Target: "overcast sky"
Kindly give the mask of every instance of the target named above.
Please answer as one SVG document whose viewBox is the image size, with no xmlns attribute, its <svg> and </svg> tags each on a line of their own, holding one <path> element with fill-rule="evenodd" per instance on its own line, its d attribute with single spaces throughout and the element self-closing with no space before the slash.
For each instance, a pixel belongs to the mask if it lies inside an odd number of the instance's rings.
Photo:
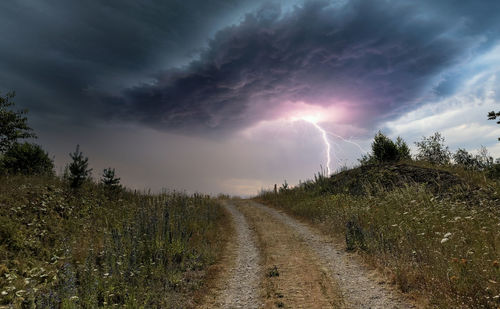
<svg viewBox="0 0 500 309">
<path fill-rule="evenodd" d="M 494 157 L 500 157 L 500 127 L 485 117 L 490 110 L 500 110 L 500 1 L 430 0 L 273 1 L 259 0 L 149 0 L 145 1 L 109 0 L 68 1 L 64 0 L 7 0 L 0 2 L 0 92 L 15 90 L 17 106 L 30 109 L 29 119 L 39 136 L 38 142 L 54 157 L 59 170 L 70 160 L 68 154 L 78 143 L 89 158 L 96 177 L 104 167 L 115 167 L 124 184 L 132 188 L 170 189 L 248 195 L 286 180 L 291 184 L 309 178 L 327 164 L 324 140 L 317 126 L 325 130 L 331 145 L 331 170 L 353 164 L 369 147 L 371 139 L 378 129 L 392 137 L 400 135 L 410 144 L 436 131 L 442 132 L 452 150 L 462 147 L 474 151 L 484 144 Z"/>
</svg>

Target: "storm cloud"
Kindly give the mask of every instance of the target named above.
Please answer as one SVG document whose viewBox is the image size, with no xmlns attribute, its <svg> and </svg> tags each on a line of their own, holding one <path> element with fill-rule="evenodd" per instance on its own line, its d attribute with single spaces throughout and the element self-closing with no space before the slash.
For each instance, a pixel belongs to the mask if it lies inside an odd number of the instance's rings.
<svg viewBox="0 0 500 309">
<path fill-rule="evenodd" d="M 37 141 L 54 157 L 59 172 L 69 162 L 68 154 L 78 142 L 96 172 L 110 166 L 115 167 L 124 184 L 130 187 L 160 189 L 164 187 L 217 193 L 250 194 L 286 179 L 290 184 L 309 177 L 325 163 L 327 151 L 317 128 L 309 123 L 311 119 L 330 133 L 332 169 L 354 164 L 370 145 L 373 134 L 380 129 L 392 138 L 401 135 L 411 145 L 419 138 L 439 130 L 446 136 L 451 148 L 463 147 L 473 150 L 486 145 L 495 157 L 500 156 L 499 132 L 495 122 L 486 120 L 487 111 L 499 109 L 500 87 L 500 0 L 444 0 L 175 0 L 6 0 L 0 2 L 0 92 L 16 90 L 16 107 L 29 109 L 29 123 L 40 137 Z"/>
<path fill-rule="evenodd" d="M 113 92 L 152 79 L 154 74 L 163 68 L 179 66 L 189 62 L 206 43 L 207 39 L 218 29 L 235 22 L 235 16 L 258 5 L 259 1 L 232 0 L 196 1 L 173 1 L 151 0 L 145 1 L 123 0 L 101 1 L 29 0 L 9 1 L 0 2 L 0 91 L 16 90 L 18 104 L 28 108 L 40 123 L 47 120 L 89 123 L 94 124 L 106 108 L 97 100 L 93 99 L 90 94 L 97 91 Z"/>
<path fill-rule="evenodd" d="M 459 84 L 460 78 L 453 73 L 453 69 L 469 61 L 478 51 L 488 49 L 497 41 L 499 22 L 493 18 L 498 2 L 471 10 L 467 4 L 444 0 L 439 6 L 429 6 L 430 2 L 398 1 L 353 1 L 334 6 L 331 1 L 309 1 L 284 13 L 278 5 L 265 5 L 255 12 L 248 14 L 240 24 L 227 27 L 217 32 L 198 59 L 183 67 L 167 69 L 155 75 L 155 81 L 125 89 L 120 95 L 107 96 L 102 104 L 110 109 L 105 114 L 114 119 L 134 121 L 159 129 L 199 134 L 229 132 L 249 126 L 259 121 L 278 117 L 287 102 L 304 102 L 308 104 L 325 106 L 338 105 L 355 113 L 357 117 L 346 117 L 342 120 L 358 126 L 369 127 L 415 108 L 436 96 L 443 96 Z"/>
</svg>

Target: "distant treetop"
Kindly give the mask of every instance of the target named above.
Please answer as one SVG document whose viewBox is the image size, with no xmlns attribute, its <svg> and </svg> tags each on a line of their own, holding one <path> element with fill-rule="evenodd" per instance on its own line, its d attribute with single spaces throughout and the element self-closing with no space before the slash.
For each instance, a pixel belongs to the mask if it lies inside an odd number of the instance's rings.
<svg viewBox="0 0 500 309">
<path fill-rule="evenodd" d="M 15 104 L 12 100 L 15 96 L 15 92 L 9 92 L 4 96 L 0 96 L 0 153 L 4 152 L 20 139 L 31 138 L 36 138 L 32 128 L 28 126 L 26 114 L 28 113 L 27 109 L 14 111 L 12 108 Z"/>
</svg>

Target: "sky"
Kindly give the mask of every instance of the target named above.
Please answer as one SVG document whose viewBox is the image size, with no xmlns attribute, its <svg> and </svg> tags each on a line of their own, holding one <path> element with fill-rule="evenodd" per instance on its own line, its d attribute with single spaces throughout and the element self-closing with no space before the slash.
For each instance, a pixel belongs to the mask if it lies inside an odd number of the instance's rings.
<svg viewBox="0 0 500 309">
<path fill-rule="evenodd" d="M 374 134 L 379 130 L 391 137 L 403 136 L 415 153 L 414 142 L 439 130 L 452 151 L 460 147 L 473 152 L 485 145 L 493 157 L 500 157 L 500 126 L 487 119 L 487 112 L 500 109 L 500 2 L 496 0 L 419 0 L 165 0 L 95 0 L 79 1 L 53 0 L 8 0 L 0 2 L 0 92 L 16 91 L 16 106 L 29 109 L 29 122 L 39 136 L 37 140 L 55 159 L 58 173 L 70 161 L 69 154 L 79 143 L 97 178 L 104 167 L 114 167 L 122 181 L 128 188 L 248 195 L 284 182 L 295 184 L 322 170 L 333 172 L 344 166 L 352 166 L 369 148 Z"/>
</svg>

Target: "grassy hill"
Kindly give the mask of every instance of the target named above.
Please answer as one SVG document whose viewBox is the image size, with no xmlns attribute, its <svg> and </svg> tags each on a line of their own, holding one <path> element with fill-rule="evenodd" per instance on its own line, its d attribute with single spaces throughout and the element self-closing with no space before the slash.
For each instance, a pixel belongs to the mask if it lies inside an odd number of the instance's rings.
<svg viewBox="0 0 500 309">
<path fill-rule="evenodd" d="M 111 191 L 99 185 L 88 183 L 78 190 L 69 189 L 68 184 L 55 177 L 31 176 L 0 176 L 0 305 L 11 305 L 23 308 L 80 308 L 111 307 L 116 306 L 132 308 L 171 307 L 194 307 L 196 291 L 202 287 L 209 267 L 217 258 L 224 243 L 222 229 L 227 226 L 226 218 L 216 200 L 203 195 L 187 195 L 182 193 L 148 194 L 120 190 Z"/>
<path fill-rule="evenodd" d="M 429 299 L 429 305 L 441 308 L 471 307 L 478 308 L 498 308 L 500 303 L 500 185 L 498 181 L 488 179 L 484 173 L 468 171 L 456 166 L 438 167 L 423 163 L 412 162 L 393 164 L 369 164 L 327 177 L 320 175 L 293 188 L 263 192 L 256 198 L 311 222 L 326 232 L 345 238 L 347 250 L 356 250 L 370 263 L 386 272 L 403 291 L 412 294 L 422 294 Z"/>
</svg>

